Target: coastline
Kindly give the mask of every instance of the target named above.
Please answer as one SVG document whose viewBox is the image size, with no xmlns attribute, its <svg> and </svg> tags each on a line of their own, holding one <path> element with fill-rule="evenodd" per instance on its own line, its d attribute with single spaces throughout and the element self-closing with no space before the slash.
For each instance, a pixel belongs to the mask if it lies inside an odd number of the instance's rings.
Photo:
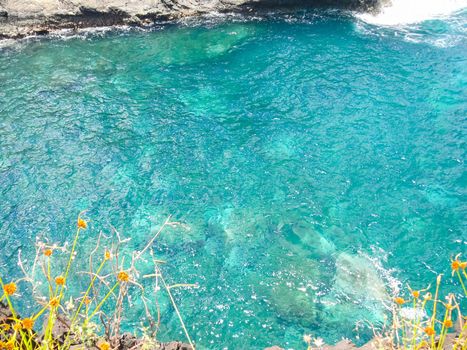
<svg viewBox="0 0 467 350">
<path fill-rule="evenodd" d="M 334 8 L 358 11 L 376 11 L 381 4 L 381 0 L 317 0 L 313 1 L 297 0 L 211 0 L 207 1 L 199 0 L 159 0 L 153 1 L 147 0 L 131 2 L 126 2 L 122 0 L 104 0 L 100 1 L 84 0 L 77 1 L 41 0 L 30 1 L 24 0 L 2 0 L 0 4 L 0 39 L 18 39 L 30 36 L 45 35 L 66 29 L 74 31 L 85 28 L 92 28 L 122 26 L 148 28 L 159 22 L 175 20 L 183 18 L 220 13 L 254 14 L 272 10 L 299 8 Z"/>
<path fill-rule="evenodd" d="M 210 28 L 204 28 L 205 20 L 209 21 L 210 18 L 217 18 L 218 15 L 221 18 L 227 17 L 230 20 L 230 16 L 234 16 L 242 21 L 254 16 L 257 14 L 261 16 L 268 16 L 268 14 L 272 14 L 273 17 L 275 13 L 282 13 L 278 10 L 277 12 L 273 9 L 269 7 L 259 6 L 242 6 L 238 5 L 238 7 L 229 7 L 229 9 L 220 11 L 220 9 L 215 7 L 211 10 L 206 9 L 206 11 L 200 9 L 199 11 L 182 8 L 183 9 L 178 8 L 172 12 L 167 12 L 161 13 L 157 12 L 145 12 L 131 13 L 126 11 L 129 9 L 121 10 L 117 8 L 110 7 L 106 9 L 102 9 L 95 7 L 80 8 L 79 11 L 82 14 L 70 14 L 72 13 L 64 14 L 46 14 L 36 17 L 29 15 L 22 17 L 15 17 L 9 14 L 8 10 L 3 12 L 2 7 L 6 4 L 5 0 L 0 0 L 0 52 L 3 44 L 7 42 L 18 43 L 19 47 L 21 42 L 29 42 L 29 39 L 34 40 L 35 37 L 37 41 L 44 42 L 46 45 L 38 50 L 42 53 L 54 52 L 54 46 L 51 50 L 46 46 L 49 41 L 53 41 L 57 38 L 62 36 L 79 37 L 83 34 L 86 36 L 88 35 L 84 33 L 90 33 L 94 32 L 101 33 L 114 30 L 117 31 L 116 36 L 120 36 L 120 31 L 124 32 L 128 31 L 133 32 L 146 32 L 147 30 L 151 31 L 156 29 L 160 26 L 164 27 L 166 24 L 170 26 L 174 23 L 184 23 L 193 21 L 197 23 L 203 23 L 203 27 L 202 30 L 210 31 Z M 431 342 L 436 342 L 436 346 L 435 349 L 456 349 L 458 344 L 465 344 L 464 328 L 462 326 L 462 315 L 459 319 L 459 322 L 456 322 L 455 319 L 451 320 L 451 312 L 454 308 L 451 308 L 451 301 L 449 300 L 454 300 L 456 305 L 458 305 L 454 298 L 455 294 L 449 294 L 446 298 L 446 303 L 442 303 L 444 299 L 442 297 L 438 298 L 438 287 L 436 287 L 435 297 L 432 299 L 431 293 L 426 293 L 424 297 L 422 293 L 428 289 L 418 290 L 412 290 L 408 285 L 408 291 L 405 292 L 394 289 L 393 290 L 397 297 L 391 299 L 388 294 L 386 298 L 380 298 L 386 300 L 392 304 L 394 304 L 392 310 L 399 310 L 392 313 L 395 315 L 395 312 L 400 312 L 402 318 L 406 317 L 411 322 L 410 325 L 413 325 L 415 330 L 413 333 L 415 334 L 413 339 L 415 340 L 418 333 L 421 333 L 424 337 L 425 335 L 430 335 L 428 331 L 433 331 Z M 388 348 L 395 349 L 395 347 L 392 347 L 389 338 L 386 333 L 378 334 L 374 332 L 372 335 L 365 334 L 364 341 L 370 340 L 369 342 L 364 344 L 362 340 L 357 337 L 355 341 L 358 345 L 353 344 L 349 339 L 343 338 L 338 343 L 334 345 L 329 345 L 317 346 L 316 350 L 348 350 L 352 349 L 357 350 L 384 349 Z M 414 318 L 407 317 L 407 312 L 409 308 L 415 312 L 419 310 L 416 305 L 419 305 L 418 301 L 422 302 L 422 296 L 428 300 L 434 300 L 435 307 L 437 302 L 438 302 L 440 306 L 445 305 L 446 309 L 444 319 L 437 320 L 435 311 L 432 320 L 423 321 L 429 326 L 425 328 L 420 326 L 420 324 L 415 318 L 421 318 L 421 316 L 417 316 Z M 143 338 L 129 333 L 125 333 L 121 334 L 118 334 L 113 340 L 108 342 L 111 343 L 113 348 L 120 350 L 129 350 L 131 349 L 136 350 L 139 343 L 143 341 Z M 332 255 L 332 259 L 333 260 L 329 259 L 333 264 L 335 260 L 335 265 L 337 272 L 333 271 L 332 270 L 332 274 L 326 275 L 324 277 L 332 276 L 337 279 L 337 277 L 349 276 L 353 276 L 353 273 L 349 273 L 349 269 L 342 268 L 341 270 L 340 266 L 342 266 L 342 255 L 347 252 L 342 252 L 337 255 L 335 251 L 339 252 L 338 248 L 332 247 L 330 243 L 331 248 L 326 247 L 321 250 L 325 252 L 325 248 L 327 248 L 333 253 L 327 253 L 322 253 L 322 256 L 327 256 L 324 254 L 329 254 L 330 257 Z M 86 93 L 89 91 L 85 91 L 78 89 L 82 86 L 72 84 L 79 79 L 82 81 L 87 78 L 84 76 L 76 75 L 79 77 L 75 79 L 70 79 L 65 82 L 61 86 L 56 85 L 50 86 L 50 91 L 58 91 L 56 95 L 60 98 L 68 97 L 61 95 L 63 91 L 72 90 L 78 94 Z M 42 68 L 44 65 L 44 71 L 48 71 L 43 75 L 48 78 L 51 72 L 59 74 L 59 76 L 67 76 L 59 70 L 61 61 L 57 59 L 48 61 L 46 60 L 37 60 L 38 66 L 32 65 L 32 69 Z M 186 350 L 195 349 L 194 345 L 189 344 L 179 341 L 172 341 L 167 343 L 159 341 L 156 342 L 158 343 L 154 343 L 154 349 L 165 350 Z M 282 350 L 289 349 L 291 348 L 285 345 L 290 343 L 285 341 L 285 337 L 278 336 L 275 341 L 273 338 L 271 341 L 263 341 L 259 344 L 263 345 L 257 350 Z M 15 57 L 13 57 L 11 66 L 8 60 L 9 52 L 6 53 L 4 62 L 5 72 L 13 73 L 4 76 L 10 79 L 7 81 L 15 81 L 10 85 L 15 86 L 16 82 L 15 80 L 16 78 L 14 74 L 18 74 L 17 70 L 21 72 L 21 78 L 23 76 L 20 68 L 23 68 L 27 66 L 26 64 L 18 65 L 18 70 L 16 68 L 14 65 L 15 61 Z M 460 282 L 462 285 L 464 292 L 466 290 L 462 281 L 461 274 L 461 270 L 467 279 L 466 270 L 467 262 L 462 261 L 458 261 L 460 254 L 455 256 L 455 260 L 451 260 L 451 266 L 453 277 L 456 271 L 458 273 Z M 0 317 L 6 324 L 8 320 L 13 319 L 13 315 L 10 313 L 10 309 L 4 304 L 0 303 Z M 98 345 L 100 343 L 97 342 L 91 346 L 85 347 L 83 338 L 78 338 L 78 342 L 75 347 L 71 348 L 75 350 L 84 349 L 104 350 Z M 41 82 L 39 79 L 38 87 L 39 86 L 37 95 L 39 100 L 43 102 L 40 98 L 44 96 L 44 100 L 48 98 L 51 94 L 47 96 L 47 92 L 43 93 L 41 90 L 41 86 L 43 85 L 47 86 L 49 80 L 44 78 Z M 94 72 L 96 72 L 95 76 L 101 78 L 99 73 L 104 72 L 108 72 L 113 73 L 115 70 L 115 66 L 108 66 L 104 67 L 99 67 L 91 72 L 94 78 Z M 287 28 L 282 31 L 285 33 L 284 36 L 277 36 L 270 38 L 270 42 L 276 43 L 277 42 L 284 42 L 287 38 L 283 38 L 291 32 L 288 28 Z M 329 25 L 330 30 L 324 32 L 323 35 L 324 41 L 330 41 L 330 37 L 329 32 L 331 32 L 337 28 L 337 30 L 340 26 L 333 23 Z M 67 336 L 73 332 L 71 325 L 69 326 L 65 326 L 65 328 L 60 330 L 61 335 L 54 335 L 55 338 L 62 338 L 62 336 Z M 17 96 L 27 98 L 31 95 L 31 92 L 26 88 L 22 91 L 27 91 L 21 95 L 16 93 L 16 91 L 13 91 L 11 100 L 14 101 L 18 99 Z M 133 42 L 125 46 L 123 46 L 124 50 L 118 50 L 118 52 L 132 52 L 137 49 L 138 45 Z M 295 78 L 304 71 L 307 73 L 311 72 L 303 69 L 300 69 L 296 75 L 285 74 L 278 77 L 280 78 L 292 76 L 291 80 L 293 83 L 301 81 Z M 354 9 L 346 11 L 336 10 L 336 11 L 340 18 L 342 12 L 342 16 L 347 17 L 347 16 L 352 17 L 356 13 Z M 39 75 L 36 71 L 25 69 L 24 79 L 25 83 L 26 87 L 28 83 L 28 76 L 32 76 Z M 123 79 L 119 82 L 117 78 L 110 81 L 108 90 L 115 91 L 119 91 L 115 88 L 117 87 L 116 82 L 122 83 Z M 394 56 L 389 55 L 389 58 L 398 58 L 393 61 L 405 63 L 407 61 L 400 58 L 404 55 L 400 55 L 398 50 Z M 222 60 L 222 63 L 227 63 L 226 65 L 229 67 L 233 67 L 238 66 L 238 61 L 234 61 Z M 362 287 L 361 283 L 356 283 L 353 281 L 348 285 L 359 286 L 356 290 L 360 289 L 368 292 L 369 288 Z M 15 108 L 9 108 L 8 110 L 12 115 L 16 116 L 15 110 L 22 111 L 24 108 L 17 108 L 18 105 L 14 105 Z M 380 252 L 383 252 L 385 256 L 386 251 L 381 248 L 381 251 L 378 251 L 377 257 L 374 257 L 374 261 L 369 259 L 372 262 L 382 260 Z M 14 329 L 13 327 L 18 324 L 23 324 L 22 322 L 30 318 L 26 318 L 21 321 L 20 319 L 14 321 L 8 324 Z M 295 50 L 298 47 L 294 46 L 292 50 L 285 50 L 282 46 L 276 51 L 281 54 Z M 113 260 L 113 252 L 111 255 L 110 251 L 105 250 L 103 255 L 107 261 L 112 256 Z M 76 50 L 74 51 L 69 51 L 73 54 L 68 54 L 67 58 L 68 57 L 74 58 L 74 57 L 78 56 L 81 51 Z M 376 270 L 378 270 L 378 275 L 381 276 L 382 274 L 379 268 L 385 271 L 390 271 L 389 267 L 383 269 L 383 268 L 382 265 L 377 265 Z M 192 245 L 195 245 L 201 242 L 207 241 L 210 238 L 206 236 L 206 237 L 197 238 L 198 240 Z M 146 74 L 140 74 L 141 78 L 136 82 L 135 86 L 142 81 L 144 82 L 147 78 Z M 439 323 L 441 330 L 441 335 L 439 335 L 434 331 L 436 323 Z M 210 38 L 201 37 L 201 39 L 197 37 L 195 42 L 202 42 L 209 41 Z M 164 43 L 156 42 L 151 46 L 155 48 L 164 47 Z M 187 95 L 183 95 L 181 100 L 184 102 L 188 100 L 187 104 L 192 102 L 191 95 L 190 98 L 186 98 Z M 415 349 L 428 349 L 426 341 L 419 344 L 426 344 L 424 345 L 420 345 Z M 376 74 L 374 73 L 366 74 L 366 76 L 377 77 L 379 72 L 387 70 L 379 69 Z M 283 64 L 290 58 L 285 56 L 284 61 L 279 60 L 284 56 L 281 56 L 280 59 L 276 59 L 276 62 Z M 169 45 L 167 51 L 174 52 L 178 51 L 173 47 L 176 45 Z M 87 118 L 95 112 L 96 108 L 90 108 L 90 113 L 85 115 Z M 169 37 L 167 41 L 171 44 L 178 41 L 173 38 L 174 37 Z M 329 12 L 329 16 L 333 16 L 334 10 L 330 9 L 330 11 L 327 11 L 324 17 L 328 17 L 328 12 Z M 291 152 L 285 154 L 282 158 L 292 158 L 293 154 Z M 273 146 L 280 144 L 286 144 L 283 140 L 287 140 L 287 137 L 282 137 L 282 142 L 273 144 Z M 295 262 L 299 259 L 292 261 L 294 262 L 286 265 L 287 266 L 296 266 L 300 265 Z M 396 42 L 399 48 L 406 42 L 401 40 Z M 417 94 L 413 94 L 407 93 L 404 89 L 404 96 L 418 96 Z M 183 48 L 188 45 L 184 41 L 176 48 L 180 47 Z M 399 334 L 399 329 L 396 328 L 397 322 L 395 320 L 394 326 L 396 334 Z M 121 71 L 128 72 L 132 70 L 125 66 Z M 356 61 L 361 63 L 354 66 L 360 67 L 366 62 L 364 61 Z M 369 42 L 368 46 L 375 47 L 374 40 Z M 126 276 L 127 280 L 120 280 L 121 285 L 126 285 L 122 282 L 128 282 L 128 275 Z M 341 57 L 341 62 L 348 62 L 345 57 L 339 56 L 337 57 Z M 45 109 L 39 111 L 47 116 L 49 114 L 44 112 L 44 110 L 48 112 L 48 109 L 43 108 Z M 374 285 L 378 285 L 387 286 L 387 283 L 373 283 Z M 151 55 L 146 56 L 152 59 L 157 56 L 151 52 Z M 57 308 L 58 321 L 60 322 L 61 315 Z M 269 158 L 272 159 L 278 159 L 279 157 L 275 154 Z M 219 260 L 225 264 L 226 258 L 221 257 Z M 442 273 L 438 277 L 437 284 L 440 284 Z M 337 285 L 338 287 L 342 287 L 341 283 L 334 283 L 330 286 Z M 338 74 L 333 74 L 329 80 L 332 81 L 333 77 L 338 77 Z M 323 242 L 327 243 L 326 239 L 319 235 L 316 237 L 322 238 Z M 406 86 L 407 79 L 401 83 L 401 86 Z M 174 339 L 178 339 L 177 336 L 171 336 L 168 340 Z M 307 42 L 311 48 L 315 43 L 313 42 Z M 392 73 L 392 76 L 400 76 L 390 71 L 389 71 L 388 75 Z M 448 76 L 450 77 L 449 73 L 439 75 L 442 77 Z M 166 76 L 169 75 L 165 72 L 161 72 L 161 76 Z M 78 114 L 77 117 L 75 115 L 75 120 L 78 120 L 82 117 Z M 370 285 L 375 279 L 366 279 L 371 281 L 366 284 Z M 365 15 L 371 12 L 361 12 L 356 14 L 359 15 L 362 13 Z M 259 47 L 263 50 L 259 52 L 265 52 L 264 45 Z M 97 106 L 104 100 L 99 100 L 101 101 L 95 101 Z M 52 108 L 50 108 L 51 114 L 57 112 Z M 194 299 L 195 303 L 200 300 L 199 296 Z M 371 246 L 373 252 L 376 256 L 377 249 L 373 250 L 373 246 Z M 35 53 L 32 49 L 31 57 L 35 57 Z M 105 329 L 105 327 L 110 323 L 105 323 L 101 320 Z M 107 49 L 108 47 L 99 48 L 95 51 L 97 52 L 101 49 Z M 349 334 L 344 332 L 342 333 L 338 333 L 339 338 L 343 334 Z M 228 229 L 228 225 L 223 226 L 223 229 L 225 226 L 225 233 Z M 285 314 L 288 313 L 282 310 L 288 307 L 286 307 L 279 311 Z M 365 54 L 367 55 L 362 55 L 362 57 L 371 57 L 371 55 Z M 312 94 L 303 94 L 302 96 L 308 97 Z M 352 267 L 354 260 L 351 260 L 351 264 L 347 265 Z M 326 316 L 332 314 L 331 312 L 327 312 L 327 314 L 322 314 Z M 425 287 L 419 282 L 416 287 L 420 286 Z M 300 291 L 307 290 L 300 287 L 298 290 Z M 125 82 L 132 81 L 130 76 L 128 80 L 125 80 Z M 441 90 L 445 86 L 443 85 L 436 91 Z M 432 52 L 435 50 L 428 50 L 428 49 L 424 52 Z M 313 266 L 307 270 L 314 271 Z M 339 281 L 346 281 L 346 279 L 340 278 Z M 410 300 L 403 299 L 408 295 Z M 315 344 L 310 341 L 304 341 L 310 344 Z M 403 67 L 412 67 L 412 65 L 407 65 L 407 64 Z M 456 72 L 453 68 L 454 73 L 453 76 L 456 77 Z M 106 80 L 107 77 L 104 75 L 102 80 Z M 357 251 L 359 256 L 362 254 L 361 251 Z M 290 7 L 286 7 L 291 11 L 294 9 Z M 234 33 L 234 30 L 229 30 L 229 33 Z M 44 256 L 50 257 L 50 255 L 45 255 L 46 249 L 44 252 Z M 22 297 L 20 293 L 15 296 L 18 297 Z M 277 344 L 282 346 L 271 346 L 273 344 Z M 435 273 L 434 268 L 429 272 Z M 17 335 L 9 334 L 12 338 Z M 90 59 L 97 59 L 93 55 Z M 86 228 L 86 223 L 84 223 L 82 227 Z M 87 291 L 83 299 L 87 298 Z M 165 0 L 164 3 L 172 1 L 170 0 Z M 360 298 L 351 298 L 356 301 Z M 320 318 L 315 318 L 319 320 L 324 319 L 324 317 Z M 3 348 L 0 340 L 0 349 Z M 78 219 L 78 227 L 80 227 L 80 222 Z M 339 329 L 337 325 L 333 330 Z M 318 340 L 323 340 L 320 338 L 312 338 Z M 345 81 L 345 76 L 340 78 Z M 3 30 L 5 30 L 4 36 L 2 36 Z M 355 36 L 357 36 L 357 30 L 355 30 Z M 67 65 L 72 61 L 66 61 Z M 213 110 L 217 110 L 215 104 Z M 419 138 L 423 140 L 427 138 L 421 137 Z M 122 270 L 118 274 L 126 272 Z M 305 337 L 311 337 L 311 335 L 305 335 Z M 386 52 L 384 58 L 388 57 Z M 397 86 L 396 84 L 392 85 L 388 84 L 390 86 Z M 418 84 L 411 84 L 414 86 L 418 86 Z M 37 332 L 37 334 L 42 336 L 40 332 Z M 227 47 L 232 47 L 233 44 L 229 43 L 231 45 Z M 24 80 L 17 80 L 22 83 Z M 129 87 L 123 84 L 120 86 Z M 210 97 L 211 97 L 211 94 L 205 94 Z M 229 256 L 230 259 L 230 250 L 228 250 Z M 358 36 L 359 41 L 362 36 Z M 437 58 L 438 57 L 435 53 L 434 57 Z M 159 76 L 154 79 L 155 80 L 161 77 Z M 280 81 L 280 79 L 275 79 L 275 81 Z M 458 86 L 455 84 L 450 84 L 453 86 Z M 199 95 L 192 94 L 197 97 L 199 97 Z M 16 122 L 14 118 L 12 124 Z M 406 160 L 405 155 L 402 160 Z M 297 233 L 302 233 L 297 229 Z M 136 251 L 137 255 L 140 255 L 138 251 Z M 359 276 L 363 276 L 365 274 L 359 274 Z M 61 278 L 63 276 L 57 276 L 57 278 Z M 329 299 L 324 301 L 329 303 Z M 447 322 L 451 322 L 449 326 L 447 324 Z M 181 74 L 180 73 L 174 70 L 177 74 Z M 369 99 L 374 97 L 373 96 L 369 96 Z M 291 232 L 295 234 L 295 231 L 292 230 Z M 320 241 L 315 239 L 313 242 Z M 366 265 L 364 264 L 354 264 L 357 265 Z M 322 47 L 327 47 L 326 45 L 322 45 Z M 26 61 L 27 63 L 31 63 L 31 61 Z M 82 69 L 80 70 L 76 69 L 76 71 L 82 71 Z M 455 241 L 456 245 L 458 242 L 456 239 Z M 255 251 L 252 255 L 256 254 L 256 249 Z M 70 261 L 76 259 L 70 258 Z M 412 303 L 413 300 L 413 307 L 410 306 Z M 62 1 L 70 1 L 68 0 L 59 0 Z M 247 62 L 251 63 L 252 59 Z M 460 316 L 460 310 L 458 307 L 459 314 Z M 404 324 L 402 321 L 399 325 Z M 212 71 L 208 71 L 208 73 L 212 73 Z M 383 87 L 381 91 L 385 91 Z M 36 93 L 35 89 L 32 93 Z M 28 109 L 34 109 L 34 105 L 33 107 Z M 453 242 L 452 238 L 449 242 Z M 146 251 L 145 247 L 142 251 Z M 73 252 L 72 252 L 70 256 L 73 256 Z M 235 269 L 231 271 L 235 273 Z M 399 281 L 403 281 L 402 277 Z M 387 282 L 386 278 L 383 282 Z M 288 295 L 284 293 L 286 298 Z M 254 295 L 254 299 L 256 299 L 256 295 Z M 301 303 L 297 303 L 300 307 Z M 335 314 L 339 314 L 338 310 Z M 267 345 L 272 347 L 264 347 Z M 129 0 L 132 1 L 139 1 L 137 0 Z M 155 2 L 160 1 L 158 0 L 154 0 Z M 349 47 L 344 47 L 345 50 Z M 276 58 L 276 55 L 271 57 Z M 199 69 L 199 66 L 194 67 Z M 142 71 L 137 71 L 138 74 Z M 255 72 L 256 76 L 259 73 Z M 206 77 L 210 74 L 205 74 Z M 237 99 L 238 102 L 242 99 Z M 316 348 L 313 345 L 313 350 Z M 152 349 L 152 347 L 148 348 L 145 349 Z M 285 11 L 284 11 L 284 13 L 290 13 Z M 319 46 L 317 45 L 312 47 L 317 47 Z M 408 53 L 412 52 L 410 49 Z M 13 290 L 12 295 L 15 294 Z M 283 298 L 287 301 L 289 299 Z M 279 20 L 280 24 L 283 23 Z M 411 49 L 414 47 L 413 46 L 409 48 Z M 114 57 L 120 57 L 118 56 L 111 56 Z M 88 90 L 91 91 L 97 91 L 95 90 Z M 63 281 L 67 280 L 62 278 Z M 314 316 L 311 317 L 315 320 Z M 301 341 L 300 337 L 297 338 Z M 206 2 L 211 0 L 205 0 Z M 213 38 L 217 40 L 217 37 Z M 75 40 L 80 42 L 81 45 L 80 40 Z M 299 44 L 303 44 L 301 41 Z M 225 52 L 224 50 L 219 52 Z M 408 54 L 407 57 L 411 57 Z M 58 69 L 54 68 L 58 66 Z M 239 75 L 233 75 L 235 77 Z M 144 99 L 148 99 L 145 96 Z M 68 104 L 67 108 L 71 104 Z M 38 112 L 37 115 L 41 115 Z M 302 249 L 305 251 L 308 249 Z M 115 271 L 119 271 L 117 268 Z M 403 282 L 400 282 L 402 286 Z M 426 306 L 423 304 L 423 308 Z M 307 348 L 311 350 L 311 347 Z M 358 48 L 361 49 L 360 45 Z M 153 73 L 155 70 L 150 72 Z M 442 112 L 445 113 L 444 109 Z M 248 347 L 251 348 L 256 348 L 254 347 Z M 177 30 L 179 29 L 177 25 Z M 20 85 L 18 82 L 18 87 Z M 343 231 L 344 235 L 346 233 Z M 118 279 L 120 277 L 115 277 Z M 167 290 L 171 289 L 169 287 Z M 363 8 L 360 9 L 363 11 Z M 370 10 L 368 7 L 367 10 Z M 371 10 L 374 10 L 372 7 Z M 441 238 L 444 239 L 444 236 Z M 126 35 L 122 35 L 123 37 Z M 438 50 L 438 52 L 442 50 Z M 431 81 L 435 79 L 429 80 Z M 56 100 L 58 101 L 58 97 Z M 198 106 L 198 110 L 200 109 Z M 54 282 L 58 284 L 58 282 Z M 300 317 L 300 315 L 296 318 Z M 37 329 L 33 329 L 34 331 Z M 191 0 L 196 1 L 198 0 Z M 379 58 L 380 56 L 376 57 Z M 142 87 L 146 88 L 145 86 Z M 273 291 L 274 294 L 274 288 Z M 71 298 L 70 301 L 71 304 Z M 404 330 L 405 333 L 405 327 Z"/>
</svg>

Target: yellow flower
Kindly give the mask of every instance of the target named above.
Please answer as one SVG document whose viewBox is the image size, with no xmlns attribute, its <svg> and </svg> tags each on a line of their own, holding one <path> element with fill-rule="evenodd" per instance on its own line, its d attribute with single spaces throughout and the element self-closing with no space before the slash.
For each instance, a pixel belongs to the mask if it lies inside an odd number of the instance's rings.
<svg viewBox="0 0 467 350">
<path fill-rule="evenodd" d="M 52 249 L 45 249 L 43 252 L 44 255 L 48 257 L 49 257 L 51 256 L 53 252 Z"/>
<path fill-rule="evenodd" d="M 399 305 L 401 305 L 405 303 L 405 300 L 404 299 L 400 297 L 396 297 L 394 300 L 395 303 Z"/>
<path fill-rule="evenodd" d="M 453 323 L 451 319 L 448 319 L 443 322 L 445 323 L 443 323 L 446 328 L 451 328 L 453 325 Z"/>
<path fill-rule="evenodd" d="M 8 341 L 5 345 L 5 349 L 10 350 L 14 350 L 15 348 L 15 346 L 14 341 Z"/>
<path fill-rule="evenodd" d="M 461 263 L 459 260 L 453 260 L 451 263 L 451 269 L 454 271 L 458 271 L 460 267 Z"/>
<path fill-rule="evenodd" d="M 124 271 L 120 271 L 117 276 L 118 281 L 123 282 L 127 282 L 129 281 L 129 277 L 128 273 Z"/>
<path fill-rule="evenodd" d="M 18 322 L 19 323 L 15 323 L 13 326 L 13 330 L 16 331 L 20 331 L 22 328 L 22 324 Z"/>
<path fill-rule="evenodd" d="M 50 299 L 49 304 L 51 307 L 57 307 L 59 304 L 59 299 L 57 297 L 52 297 L 54 298 Z"/>
<path fill-rule="evenodd" d="M 102 350 L 110 350 L 111 348 L 109 343 L 107 342 L 101 342 L 98 346 L 99 349 Z"/>
<path fill-rule="evenodd" d="M 421 341 L 423 342 L 420 342 L 419 347 L 419 349 L 422 349 L 427 347 L 428 345 L 429 344 L 425 341 Z"/>
<path fill-rule="evenodd" d="M 420 294 L 420 292 L 418 291 L 412 291 L 412 294 L 414 298 L 419 298 Z"/>
<path fill-rule="evenodd" d="M 111 259 L 111 255 L 110 251 L 106 250 L 104 254 L 104 258 L 106 261 Z"/>
<path fill-rule="evenodd" d="M 65 278 L 62 276 L 58 276 L 55 278 L 55 282 L 58 286 L 59 285 L 63 286 L 65 283 Z"/>
<path fill-rule="evenodd" d="M 13 282 L 9 283 L 4 285 L 4 290 L 5 294 L 9 295 L 9 296 L 13 295 L 16 291 L 17 289 L 17 285 Z"/>
<path fill-rule="evenodd" d="M 22 327 L 27 330 L 32 330 L 34 325 L 34 320 L 30 318 L 26 318 L 22 320 Z"/>
<path fill-rule="evenodd" d="M 460 262 L 459 265 L 460 268 L 464 270 L 467 268 L 467 261 L 463 261 L 465 262 Z"/>
<path fill-rule="evenodd" d="M 429 336 L 431 336 L 435 334 L 435 330 L 431 327 L 426 327 L 424 330 L 425 333 Z"/>
<path fill-rule="evenodd" d="M 91 299 L 87 296 L 83 299 L 83 303 L 86 305 L 89 305 L 91 303 Z"/>
<path fill-rule="evenodd" d="M 87 227 L 87 222 L 84 220 L 80 218 L 78 218 L 77 224 L 78 228 L 82 229 L 86 229 Z"/>
<path fill-rule="evenodd" d="M 11 328 L 10 324 L 6 323 L 0 325 L 5 331 L 11 330 L 9 329 Z"/>
</svg>

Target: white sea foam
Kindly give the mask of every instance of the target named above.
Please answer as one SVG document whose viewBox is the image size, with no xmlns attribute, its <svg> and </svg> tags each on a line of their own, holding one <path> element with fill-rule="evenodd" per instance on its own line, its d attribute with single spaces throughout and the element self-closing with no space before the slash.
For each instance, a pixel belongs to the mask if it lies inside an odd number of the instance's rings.
<svg viewBox="0 0 467 350">
<path fill-rule="evenodd" d="M 426 309 L 409 307 L 405 307 L 400 309 L 400 316 L 408 320 L 413 320 L 424 319 L 428 316 L 425 310 Z"/>
<path fill-rule="evenodd" d="M 417 23 L 432 19 L 445 17 L 450 15 L 467 7 L 467 0 L 392 0 L 377 14 L 366 13 L 364 14 L 359 14 L 358 17 L 365 22 L 377 25 L 390 26 L 396 26 Z"/>
<path fill-rule="evenodd" d="M 400 280 L 399 280 L 394 276 L 396 272 L 395 270 L 385 268 L 384 265 L 387 261 L 388 257 L 388 253 L 384 250 L 376 245 L 371 245 L 371 254 L 368 254 L 362 251 L 358 253 L 373 263 L 373 267 L 377 272 L 379 276 L 385 283 L 387 290 L 390 295 L 398 295 L 400 292 L 402 284 Z"/>
</svg>

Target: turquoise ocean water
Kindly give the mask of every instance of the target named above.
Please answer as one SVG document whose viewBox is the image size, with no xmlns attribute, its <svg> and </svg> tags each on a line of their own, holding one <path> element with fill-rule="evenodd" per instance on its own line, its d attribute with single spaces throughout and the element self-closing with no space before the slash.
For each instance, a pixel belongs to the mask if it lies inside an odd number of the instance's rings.
<svg viewBox="0 0 467 350">
<path fill-rule="evenodd" d="M 344 336 L 364 342 L 372 334 L 367 327 L 355 332 L 357 321 L 382 322 L 386 310 L 384 300 L 409 280 L 418 289 L 433 281 L 437 273 L 449 273 L 449 256 L 467 251 L 466 151 L 467 129 L 467 45 L 465 12 L 415 25 L 383 27 L 367 24 L 347 14 L 308 11 L 255 18 L 230 17 L 208 18 L 158 26 L 150 31 L 122 30 L 82 34 L 63 38 L 31 39 L 0 49 L 0 268 L 2 275 L 15 275 L 18 252 L 29 257 L 37 236 L 59 243 L 72 238 L 76 214 L 85 209 L 92 222 L 82 241 L 80 254 L 91 250 L 100 230 L 108 234 L 114 225 L 123 236 L 131 237 L 130 248 L 139 250 L 169 213 L 184 225 L 167 231 L 154 246 L 159 257 L 169 262 L 163 269 L 170 283 L 197 283 L 199 288 L 174 292 L 190 332 L 200 349 L 257 349 L 276 344 L 295 349 L 303 348 L 302 335 L 309 332 L 332 343 Z M 161 339 L 183 339 L 174 311 L 165 307 Z M 135 294 L 127 326 L 138 325 L 144 311 Z"/>
</svg>

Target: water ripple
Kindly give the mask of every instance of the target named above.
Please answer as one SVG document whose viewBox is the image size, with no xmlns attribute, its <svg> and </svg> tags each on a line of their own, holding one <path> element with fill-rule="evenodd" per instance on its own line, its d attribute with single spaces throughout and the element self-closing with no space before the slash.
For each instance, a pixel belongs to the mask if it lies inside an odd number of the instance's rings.
<svg viewBox="0 0 467 350">
<path fill-rule="evenodd" d="M 385 313 L 384 299 L 401 283 L 411 279 L 422 286 L 432 281 L 431 271 L 445 272 L 450 253 L 466 251 L 466 220 L 465 141 L 467 137 L 465 33 L 453 24 L 466 16 L 443 22 L 430 22 L 416 28 L 390 29 L 370 26 L 341 13 L 304 12 L 293 15 L 266 16 L 262 18 L 214 18 L 162 25 L 147 32 L 130 30 L 21 42 L 19 47 L 0 50 L 0 244 L 4 248 L 0 264 L 3 272 L 12 274 L 7 263 L 22 249 L 26 253 L 37 236 L 47 236 L 54 241 L 69 239 L 75 214 L 85 208 L 93 219 L 91 236 L 83 241 L 85 252 L 94 242 L 93 233 L 115 226 L 124 234 L 132 237 L 132 248 L 140 248 L 150 231 L 170 213 L 186 227 L 163 236 L 156 246 L 159 255 L 170 262 L 166 271 L 172 282 L 198 282 L 200 289 L 175 293 L 199 348 L 260 348 L 274 344 L 300 349 L 302 335 L 309 331 L 330 341 L 354 336 L 354 322 L 364 319 L 377 324 Z M 177 318 L 170 309 L 164 315 L 162 338 L 179 338 Z M 134 304 L 129 315 L 136 321 L 143 312 L 142 305 Z M 457 36 L 445 46 L 430 44 L 446 35 Z M 361 329 L 360 340 L 368 339 L 372 331 Z"/>
</svg>

